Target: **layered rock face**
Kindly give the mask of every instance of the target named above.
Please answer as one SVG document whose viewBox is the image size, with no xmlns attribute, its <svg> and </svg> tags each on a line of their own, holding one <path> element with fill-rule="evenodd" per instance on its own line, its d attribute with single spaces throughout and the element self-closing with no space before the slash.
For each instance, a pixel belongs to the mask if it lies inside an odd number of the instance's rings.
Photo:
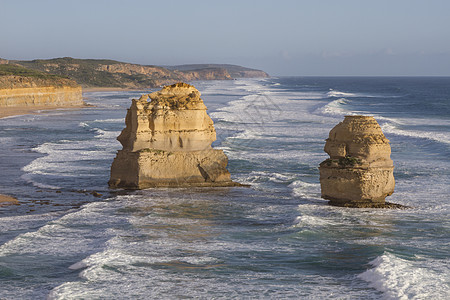
<svg viewBox="0 0 450 300">
<path fill-rule="evenodd" d="M 213 149 L 210 144 L 217 138 L 212 119 L 206 114 L 206 107 L 200 97 L 200 92 L 192 86 L 184 83 L 178 83 L 173 85 L 164 87 L 161 91 L 142 96 L 139 100 L 133 99 L 125 121 L 127 125 L 118 138 L 123 147 L 118 153 L 112 164 L 111 171 L 110 187 L 136 188 L 159 187 L 172 186 L 176 187 L 189 186 L 232 186 L 238 184 L 231 181 L 229 173 L 226 168 L 228 160 L 222 150 Z"/>
<path fill-rule="evenodd" d="M 84 104 L 82 97 L 82 91 L 81 87 L 76 88 L 70 87 L 39 87 L 37 88 L 5 89 L 0 89 L 0 107 L 18 107 L 41 106 L 80 106 Z"/>
<path fill-rule="evenodd" d="M 324 149 L 331 157 L 320 164 L 320 179 L 322 198 L 330 200 L 331 205 L 354 207 L 384 207 L 385 203 L 385 197 L 391 195 L 394 191 L 395 182 L 393 174 L 393 162 L 390 158 L 391 149 L 388 140 L 384 135 L 378 123 L 373 117 L 365 116 L 346 116 L 344 120 L 331 130 Z"/>
<path fill-rule="evenodd" d="M 66 79 L 45 79 L 23 76 L 9 75 L 7 76 L 0 76 L 0 107 L 18 107 L 41 106 L 80 106 L 84 104 L 82 97 L 82 88 L 73 81 Z"/>
</svg>

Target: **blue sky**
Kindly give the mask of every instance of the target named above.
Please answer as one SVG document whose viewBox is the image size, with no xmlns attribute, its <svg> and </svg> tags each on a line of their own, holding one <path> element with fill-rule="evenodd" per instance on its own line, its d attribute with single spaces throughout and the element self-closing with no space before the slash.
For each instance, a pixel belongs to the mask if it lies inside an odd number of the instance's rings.
<svg viewBox="0 0 450 300">
<path fill-rule="evenodd" d="M 79 58 L 106 58 L 142 64 L 167 65 L 194 63 L 232 63 L 262 69 L 273 75 L 316 75 L 323 76 L 346 75 L 450 75 L 450 0 L 323 0 L 233 1 L 200 1 L 88 0 L 71 1 L 59 0 L 0 0 L 0 57 L 8 59 L 24 59 L 49 58 L 69 56 Z"/>
</svg>

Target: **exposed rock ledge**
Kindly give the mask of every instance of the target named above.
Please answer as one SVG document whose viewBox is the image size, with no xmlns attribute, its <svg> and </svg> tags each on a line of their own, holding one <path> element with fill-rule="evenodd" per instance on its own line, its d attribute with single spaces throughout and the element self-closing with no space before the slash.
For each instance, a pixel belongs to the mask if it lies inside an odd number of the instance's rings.
<svg viewBox="0 0 450 300">
<path fill-rule="evenodd" d="M 30 88 L 8 89 L 0 89 L 0 107 L 45 106 L 80 106 L 84 104 L 82 97 L 82 91 L 81 87 L 39 87 L 37 88 Z"/>
<path fill-rule="evenodd" d="M 126 127 L 118 137 L 124 149 L 118 151 L 112 165 L 109 186 L 115 188 L 120 187 L 124 188 L 137 189 L 152 187 L 221 186 L 236 186 L 241 185 L 230 180 L 230 174 L 226 168 L 228 160 L 222 150 L 213 149 L 210 144 L 217 138 L 212 119 L 206 113 L 206 107 L 200 97 L 200 92 L 191 85 L 183 83 L 178 83 L 164 87 L 161 91 L 142 96 L 139 100 L 133 99 L 126 117 Z"/>
<path fill-rule="evenodd" d="M 19 203 L 19 201 L 15 198 L 13 197 L 0 194 L 0 206 L 13 205 L 18 205 Z"/>
</svg>

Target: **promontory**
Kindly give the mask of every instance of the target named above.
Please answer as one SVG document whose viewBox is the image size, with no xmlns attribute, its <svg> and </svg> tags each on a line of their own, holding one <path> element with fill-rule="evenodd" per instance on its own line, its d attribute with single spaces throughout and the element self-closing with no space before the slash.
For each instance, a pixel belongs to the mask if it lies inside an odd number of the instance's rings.
<svg viewBox="0 0 450 300">
<path fill-rule="evenodd" d="M 111 88 L 134 89 L 143 89 L 154 88 L 182 81 L 207 80 L 230 80 L 238 78 L 263 77 L 269 77 L 269 75 L 263 71 L 229 64 L 204 64 L 169 66 L 144 65 L 105 59 L 79 59 L 68 57 L 63 58 L 45 59 L 40 59 L 28 61 L 12 61 L 13 63 L 21 65 L 27 68 L 69 78 L 74 80 L 84 88 Z"/>
</svg>

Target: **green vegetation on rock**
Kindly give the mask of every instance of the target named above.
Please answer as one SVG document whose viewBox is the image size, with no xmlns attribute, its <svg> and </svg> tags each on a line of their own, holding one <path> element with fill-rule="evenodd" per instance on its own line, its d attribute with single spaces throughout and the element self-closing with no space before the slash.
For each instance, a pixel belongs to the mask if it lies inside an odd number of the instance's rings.
<svg viewBox="0 0 450 300">
<path fill-rule="evenodd" d="M 243 77 L 267 77 L 268 75 L 262 71 L 231 65 L 213 65 L 209 64 L 199 65 L 188 65 L 172 67 L 166 67 L 132 64 L 113 60 L 95 59 L 77 59 L 68 57 L 44 60 L 20 61 L 14 61 L 15 64 L 19 64 L 27 68 L 60 76 L 67 77 L 74 80 L 84 87 L 108 87 L 138 89 L 145 89 L 167 85 L 182 81 L 183 82 L 195 80 L 208 80 L 217 79 L 222 80 Z"/>
<path fill-rule="evenodd" d="M 62 86 L 79 87 L 79 85 L 74 81 L 68 78 L 49 73 L 31 69 L 19 65 L 13 64 L 0 64 L 0 88 L 15 88 L 28 87 L 51 86 Z"/>
<path fill-rule="evenodd" d="M 1 64 L 0 67 L 0 76 L 18 76 L 31 77 L 43 79 L 60 79 L 61 77 L 56 75 L 38 71 L 36 70 L 26 68 L 18 65 L 12 64 Z"/>
<path fill-rule="evenodd" d="M 320 164 L 320 165 L 324 165 L 331 166 L 331 165 L 336 164 L 340 166 L 338 167 L 353 167 L 353 166 L 361 164 L 362 162 L 361 160 L 355 157 L 349 156 L 347 154 L 347 156 L 339 158 L 340 159 L 330 159 L 332 158 L 327 159 Z"/>
</svg>

